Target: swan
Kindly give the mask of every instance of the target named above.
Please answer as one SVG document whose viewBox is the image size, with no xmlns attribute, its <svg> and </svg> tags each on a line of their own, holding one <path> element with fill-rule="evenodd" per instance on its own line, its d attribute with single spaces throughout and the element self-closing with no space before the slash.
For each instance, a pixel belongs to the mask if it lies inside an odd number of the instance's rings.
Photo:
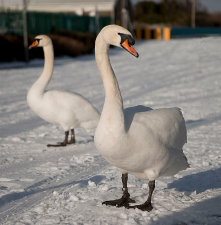
<svg viewBox="0 0 221 225">
<path fill-rule="evenodd" d="M 65 138 L 63 142 L 59 142 L 55 145 L 51 144 L 46 145 L 49 147 L 54 147 L 65 146 L 68 144 L 75 144 L 75 137 L 74 128 L 78 128 L 91 129 L 96 127 L 100 118 L 100 114 L 94 106 L 84 97 L 77 93 L 54 90 L 50 91 L 45 91 L 46 88 L 53 74 L 54 58 L 53 45 L 51 40 L 48 36 L 44 35 L 40 35 L 36 36 L 32 44 L 30 45 L 29 49 L 36 47 L 43 47 L 44 55 L 45 59 L 44 68 L 42 74 L 29 90 L 27 96 L 27 101 L 30 108 L 40 117 L 46 121 L 51 123 L 60 125 L 64 129 L 65 133 Z M 68 141 L 69 131 L 71 129 L 71 137 L 70 141 Z"/>
<path fill-rule="evenodd" d="M 95 52 L 96 62 L 103 82 L 105 93 L 105 100 L 100 120 L 96 129 L 94 139 L 96 147 L 101 154 L 108 162 L 116 167 L 122 173 L 123 195 L 120 199 L 102 202 L 103 204 L 113 206 L 129 208 L 137 208 L 144 211 L 151 211 L 153 208 L 151 202 L 152 195 L 155 187 L 155 180 L 160 177 L 165 176 L 171 176 L 189 167 L 186 157 L 183 152 L 183 146 L 187 141 L 187 133 L 184 119 L 179 108 L 170 108 L 152 109 L 141 105 L 129 108 L 124 110 L 121 94 L 118 83 L 110 63 L 108 52 L 110 44 L 116 46 L 123 48 L 136 57 L 139 56 L 133 47 L 135 40 L 129 31 L 122 27 L 115 25 L 108 25 L 102 29 L 96 39 L 95 46 Z M 140 205 L 129 205 L 136 202 L 130 198 L 127 186 L 128 173 L 133 174 L 137 179 L 149 180 L 149 194 L 146 202 Z"/>
</svg>

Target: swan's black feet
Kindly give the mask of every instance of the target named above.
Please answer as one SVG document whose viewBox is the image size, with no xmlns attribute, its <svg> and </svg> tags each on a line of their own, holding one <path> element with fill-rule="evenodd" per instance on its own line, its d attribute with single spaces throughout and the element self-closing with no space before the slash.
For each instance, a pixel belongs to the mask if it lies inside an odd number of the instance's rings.
<svg viewBox="0 0 221 225">
<path fill-rule="evenodd" d="M 64 147 L 68 145 L 73 144 L 76 142 L 72 140 L 70 140 L 67 144 L 63 142 L 57 142 L 59 143 L 52 145 L 54 144 L 48 144 L 47 147 Z"/>
<path fill-rule="evenodd" d="M 47 147 L 64 147 L 68 145 L 66 144 L 74 144 L 75 142 L 74 128 L 73 130 L 72 128 L 71 133 L 72 131 L 71 136 L 71 140 L 68 142 L 69 131 L 65 131 L 65 138 L 63 142 L 58 142 L 56 145 L 48 144 Z"/>
<path fill-rule="evenodd" d="M 101 204 L 103 204 L 111 206 L 122 207 L 129 208 L 129 203 L 134 203 L 136 202 L 128 197 L 123 197 L 123 195 L 121 199 L 120 199 L 108 201 L 106 201 Z"/>
<path fill-rule="evenodd" d="M 66 143 L 69 144 L 75 144 L 75 136 L 74 129 L 71 129 L 71 139 Z M 68 141 L 68 136 L 67 139 Z M 66 133 L 65 134 L 66 136 Z"/>
<path fill-rule="evenodd" d="M 63 147 L 67 145 L 66 143 L 62 142 L 58 142 L 56 145 L 50 144 L 47 145 L 47 147 Z"/>
<path fill-rule="evenodd" d="M 150 212 L 153 208 L 151 202 L 145 202 L 144 204 L 132 206 L 129 206 L 129 208 L 135 208 L 133 209 L 137 208 L 143 211 L 147 211 Z"/>
</svg>

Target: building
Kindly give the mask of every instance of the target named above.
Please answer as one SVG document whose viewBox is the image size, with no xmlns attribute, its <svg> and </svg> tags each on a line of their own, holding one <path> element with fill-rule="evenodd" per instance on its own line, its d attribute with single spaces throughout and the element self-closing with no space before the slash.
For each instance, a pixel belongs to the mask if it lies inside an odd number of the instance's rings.
<svg viewBox="0 0 221 225">
<path fill-rule="evenodd" d="M 97 10 L 99 13 L 99 15 L 104 16 L 110 16 L 111 18 L 114 9 L 115 1 L 116 0 L 27 0 L 28 3 L 27 8 L 28 11 L 43 12 L 49 12 L 60 13 L 58 12 L 67 13 L 73 13 L 79 15 L 86 15 L 95 16 Z M 13 10 L 22 10 L 23 8 L 23 0 L 1 0 L 0 3 L 1 8 Z"/>
</svg>

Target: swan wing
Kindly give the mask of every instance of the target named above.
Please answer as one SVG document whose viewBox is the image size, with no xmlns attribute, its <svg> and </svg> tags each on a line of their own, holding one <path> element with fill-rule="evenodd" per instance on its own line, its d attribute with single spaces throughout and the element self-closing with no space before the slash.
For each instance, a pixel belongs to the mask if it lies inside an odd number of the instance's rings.
<svg viewBox="0 0 221 225">
<path fill-rule="evenodd" d="M 94 106 L 85 98 L 79 94 L 78 93 L 61 91 L 53 90 L 54 91 L 49 91 L 44 94 L 44 99 L 50 107 L 57 111 L 57 112 L 60 111 L 59 115 L 62 115 L 62 117 L 66 117 L 68 118 L 73 117 L 74 120 L 78 121 L 79 125 L 80 124 L 84 123 L 83 127 L 79 126 L 86 129 L 91 129 L 91 128 L 96 126 L 89 123 L 91 122 L 94 124 L 96 120 L 97 124 L 100 117 L 100 114 Z M 84 125 L 87 123 L 87 126 Z"/>
<path fill-rule="evenodd" d="M 133 129 L 136 131 L 138 126 L 140 130 L 147 131 L 147 135 L 151 134 L 155 137 L 157 137 L 157 141 L 170 148 L 178 150 L 182 150 L 183 145 L 187 142 L 187 133 L 184 119 L 180 109 L 178 108 L 165 108 L 152 110 L 152 109 L 147 107 L 143 108 L 139 106 L 140 107 L 135 107 L 129 108 L 125 110 L 125 118 L 126 126 L 129 133 L 131 128 L 131 132 L 134 133 Z M 137 108 L 137 113 L 136 111 Z"/>
</svg>

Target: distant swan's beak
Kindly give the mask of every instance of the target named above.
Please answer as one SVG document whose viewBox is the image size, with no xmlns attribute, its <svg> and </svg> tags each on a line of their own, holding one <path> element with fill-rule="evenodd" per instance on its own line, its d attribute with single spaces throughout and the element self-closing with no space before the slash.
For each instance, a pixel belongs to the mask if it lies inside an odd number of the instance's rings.
<svg viewBox="0 0 221 225">
<path fill-rule="evenodd" d="M 32 41 L 34 42 L 29 46 L 29 50 L 30 49 L 34 47 L 38 46 L 39 42 L 36 40 Z"/>
<path fill-rule="evenodd" d="M 121 45 L 121 46 L 133 55 L 137 58 L 139 57 L 139 55 L 135 50 L 132 45 L 129 45 L 128 40 L 127 38 Z"/>
</svg>

